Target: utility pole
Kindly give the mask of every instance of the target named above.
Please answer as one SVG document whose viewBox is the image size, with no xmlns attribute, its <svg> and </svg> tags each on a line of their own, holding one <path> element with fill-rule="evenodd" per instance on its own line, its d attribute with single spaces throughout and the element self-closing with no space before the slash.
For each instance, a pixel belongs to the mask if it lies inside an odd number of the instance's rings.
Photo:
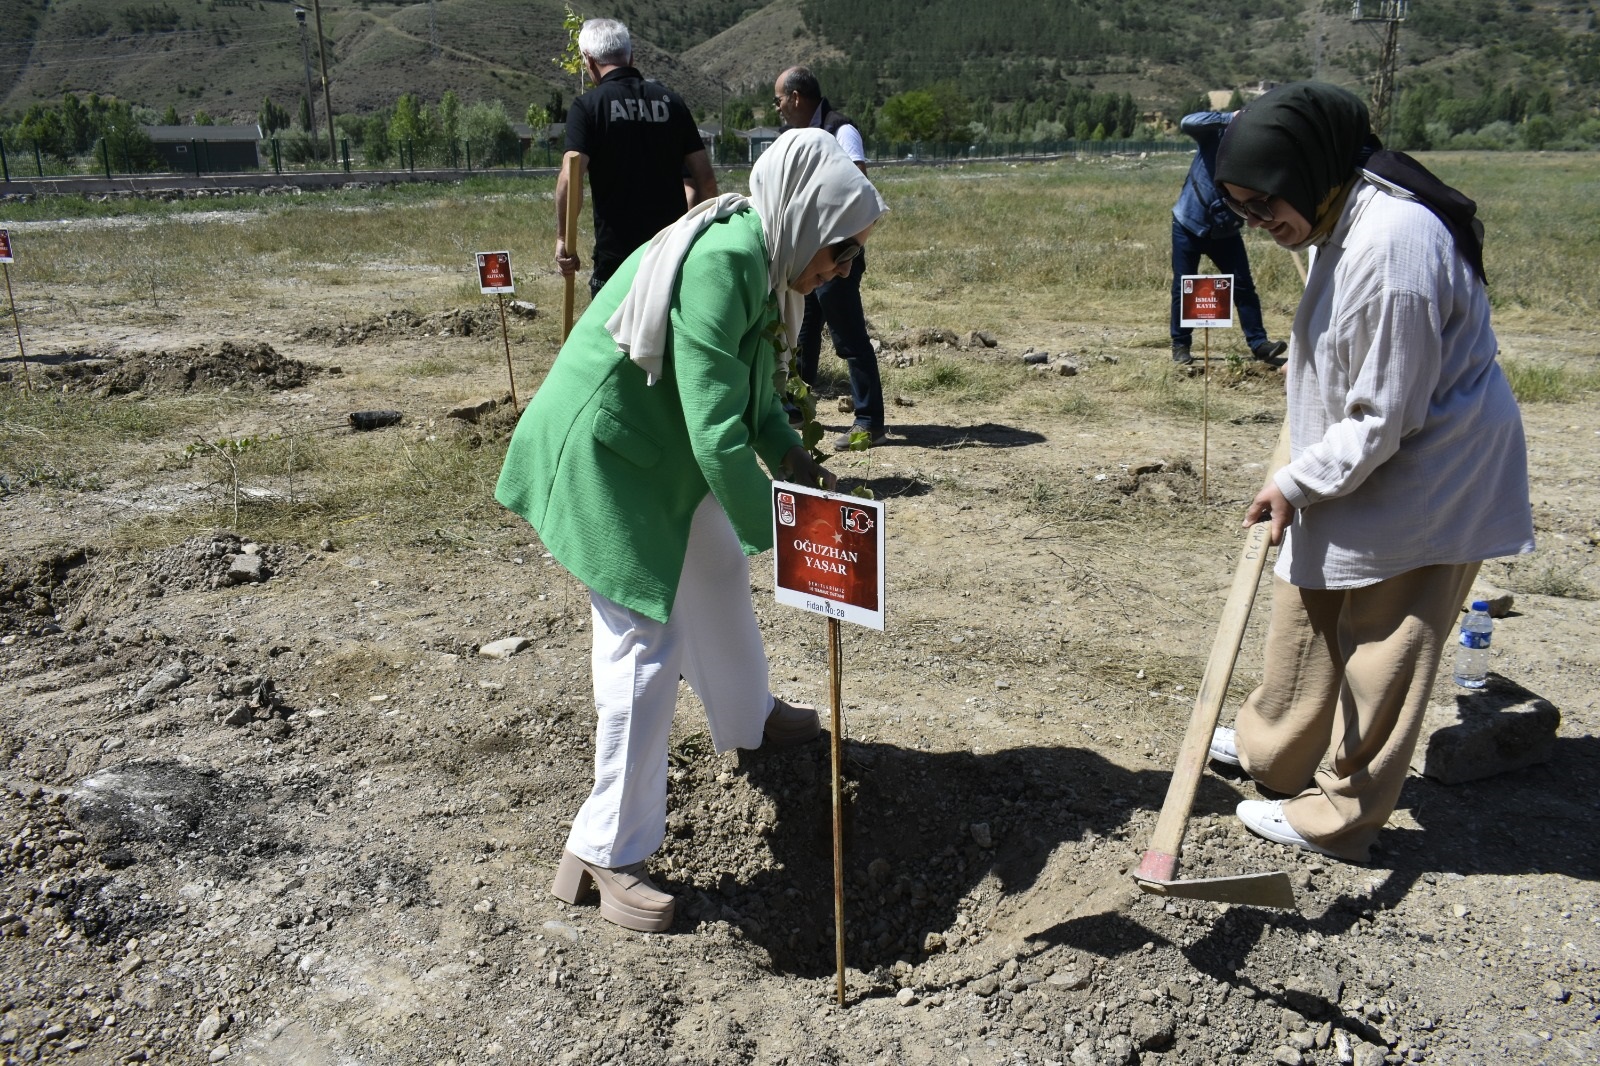
<svg viewBox="0 0 1600 1066">
<path fill-rule="evenodd" d="M 431 58 L 438 59 L 440 52 L 436 13 L 436 0 L 429 0 L 429 25 Z"/>
<path fill-rule="evenodd" d="M 312 154 L 314 155 L 317 138 L 315 128 L 315 100 L 306 34 L 306 12 L 304 8 L 296 7 L 294 13 L 299 27 L 306 85 L 306 102 L 308 121 L 308 139 L 313 148 Z"/>
<path fill-rule="evenodd" d="M 329 140 L 330 162 L 336 160 L 338 155 L 335 141 L 334 114 L 331 107 L 322 24 L 320 17 L 320 0 L 313 0 L 313 9 L 318 42 L 319 59 Z"/>
<path fill-rule="evenodd" d="M 1408 13 L 1409 0 L 1352 0 L 1351 22 L 1369 24 L 1381 37 L 1381 49 L 1372 89 L 1370 109 L 1373 131 L 1381 138 L 1385 135 L 1392 108 L 1396 79 L 1398 30 Z"/>
</svg>

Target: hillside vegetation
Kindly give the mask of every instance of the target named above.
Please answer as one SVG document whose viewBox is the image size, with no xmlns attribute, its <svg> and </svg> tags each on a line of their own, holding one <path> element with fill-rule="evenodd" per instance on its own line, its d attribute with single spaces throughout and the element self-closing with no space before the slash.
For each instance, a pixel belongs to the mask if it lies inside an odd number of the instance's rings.
<svg viewBox="0 0 1600 1066">
<path fill-rule="evenodd" d="M 1004 7 L 947 0 L 775 0 L 622 0 L 610 9 L 577 4 L 583 14 L 615 14 L 633 26 L 641 69 L 680 90 L 699 113 L 740 127 L 770 119 L 767 101 L 774 75 L 794 61 L 815 65 L 831 98 L 874 133 L 886 103 L 906 93 L 929 92 L 950 139 L 1036 132 L 1040 139 L 1079 135 L 1088 95 L 1132 100 L 1143 120 L 1158 125 L 1197 103 L 1203 91 L 1314 77 L 1366 90 L 1381 41 L 1375 25 L 1352 23 L 1349 0 L 1221 0 L 1201 8 L 1148 0 L 1022 0 Z M 184 123 L 200 112 L 218 122 L 254 122 L 266 99 L 298 116 L 306 89 L 305 45 L 319 98 L 315 28 L 301 29 L 287 0 L 9 0 L 0 46 L 0 120 L 12 125 L 33 106 L 57 107 L 65 95 L 113 97 L 148 122 L 170 109 Z M 1414 147 L 1584 147 L 1600 142 L 1600 52 L 1595 0 L 1415 0 L 1399 37 L 1399 89 L 1391 140 Z M 554 63 L 566 44 L 561 0 L 323 0 L 321 11 L 333 105 L 337 113 L 366 116 L 387 112 L 404 92 L 428 104 L 453 91 L 465 101 L 501 101 L 514 119 L 536 104 L 558 116 L 581 86 Z"/>
</svg>

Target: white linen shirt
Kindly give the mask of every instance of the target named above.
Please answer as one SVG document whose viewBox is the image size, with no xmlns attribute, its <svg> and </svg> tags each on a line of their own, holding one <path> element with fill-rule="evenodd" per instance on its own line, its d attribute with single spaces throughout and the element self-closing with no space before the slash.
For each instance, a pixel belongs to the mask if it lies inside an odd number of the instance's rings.
<svg viewBox="0 0 1600 1066">
<path fill-rule="evenodd" d="M 1364 587 L 1425 565 L 1467 563 L 1534 549 L 1525 443 L 1519 410 L 1498 362 L 1486 291 L 1441 221 L 1407 194 L 1365 176 L 1355 187 L 1326 245 L 1318 249 L 1292 329 L 1287 385 L 1292 457 L 1274 480 L 1296 511 L 1274 572 L 1297 587 L 1330 589 Z"/>
</svg>

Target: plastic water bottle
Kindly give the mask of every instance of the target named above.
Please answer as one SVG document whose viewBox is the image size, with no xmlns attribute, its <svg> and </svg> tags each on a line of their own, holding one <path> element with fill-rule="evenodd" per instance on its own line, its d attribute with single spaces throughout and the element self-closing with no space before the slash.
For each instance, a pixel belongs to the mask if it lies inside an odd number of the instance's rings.
<svg viewBox="0 0 1600 1066">
<path fill-rule="evenodd" d="M 1493 622 L 1488 612 L 1490 604 L 1483 600 L 1475 600 L 1461 625 L 1454 669 L 1454 680 L 1457 685 L 1472 689 L 1479 689 L 1485 687 Z"/>
</svg>

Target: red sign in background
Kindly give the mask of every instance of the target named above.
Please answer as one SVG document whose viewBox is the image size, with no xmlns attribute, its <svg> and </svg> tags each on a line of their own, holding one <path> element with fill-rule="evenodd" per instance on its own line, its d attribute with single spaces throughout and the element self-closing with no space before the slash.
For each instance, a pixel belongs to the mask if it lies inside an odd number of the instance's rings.
<svg viewBox="0 0 1600 1066">
<path fill-rule="evenodd" d="M 1233 274 L 1225 275 L 1197 276 L 1186 275 L 1181 278 L 1181 324 L 1185 327 L 1231 327 L 1233 315 Z"/>
<path fill-rule="evenodd" d="M 510 292 L 514 291 L 508 252 L 501 252 L 480 253 L 476 255 L 481 292 L 487 294 Z"/>
<path fill-rule="evenodd" d="M 5 229 L 0 229 L 0 263 L 9 263 L 14 262 L 8 231 Z"/>
</svg>

